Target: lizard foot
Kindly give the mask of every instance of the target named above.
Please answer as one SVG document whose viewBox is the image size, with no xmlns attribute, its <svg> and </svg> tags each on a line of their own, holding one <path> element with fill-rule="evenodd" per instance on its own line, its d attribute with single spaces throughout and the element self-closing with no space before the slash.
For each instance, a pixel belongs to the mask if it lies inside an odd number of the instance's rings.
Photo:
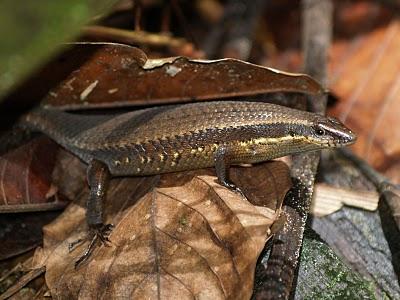
<svg viewBox="0 0 400 300">
<path fill-rule="evenodd" d="M 90 257 L 96 247 L 96 244 L 99 242 L 108 247 L 110 242 L 109 236 L 114 226 L 113 224 L 97 224 L 90 227 L 89 232 L 86 238 L 79 239 L 69 244 L 68 248 L 71 253 L 77 245 L 85 241 L 89 240 L 90 242 L 82 256 L 75 262 L 75 268 L 76 268 Z"/>
<path fill-rule="evenodd" d="M 241 195 L 242 197 L 243 198 L 248 201 L 247 197 L 245 195 L 241 189 L 239 188 L 233 183 L 229 181 L 226 181 L 222 182 L 222 185 L 229 189 L 230 190 L 235 192 Z"/>
</svg>

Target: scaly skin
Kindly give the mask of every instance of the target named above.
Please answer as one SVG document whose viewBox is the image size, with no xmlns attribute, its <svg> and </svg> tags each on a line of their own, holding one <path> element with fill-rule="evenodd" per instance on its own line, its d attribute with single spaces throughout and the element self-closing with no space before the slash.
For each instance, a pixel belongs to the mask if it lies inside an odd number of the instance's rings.
<svg viewBox="0 0 400 300">
<path fill-rule="evenodd" d="M 268 103 L 220 101 L 171 106 L 165 106 L 135 111 L 113 116 L 75 115 L 53 110 L 38 109 L 21 118 L 20 125 L 35 131 L 41 131 L 89 164 L 88 173 L 88 181 L 91 191 L 87 206 L 87 221 L 90 231 L 90 243 L 86 251 L 76 263 L 76 267 L 88 258 L 92 252 L 97 240 L 106 243 L 112 228 L 111 224 L 103 224 L 102 205 L 109 178 L 115 176 L 149 175 L 196 169 L 214 166 L 220 183 L 233 190 L 242 193 L 228 178 L 229 165 L 235 164 L 260 162 L 295 153 L 333 147 L 338 147 L 354 143 L 356 135 L 335 119 Z"/>
<path fill-rule="evenodd" d="M 108 167 L 112 176 L 147 175 L 195 169 L 214 166 L 214 157 L 218 147 L 223 146 L 229 148 L 230 164 L 251 163 L 264 161 L 294 153 L 350 144 L 355 141 L 355 135 L 343 125 L 335 119 L 268 103 L 221 101 L 217 102 L 206 102 L 176 106 L 166 106 L 136 111 L 114 116 L 85 116 L 68 114 L 59 111 L 40 109 L 26 116 L 23 120 L 24 125 L 34 130 L 39 130 L 81 158 L 87 163 L 94 159 L 104 162 Z M 324 130 L 325 134 L 319 136 L 315 130 Z"/>
</svg>

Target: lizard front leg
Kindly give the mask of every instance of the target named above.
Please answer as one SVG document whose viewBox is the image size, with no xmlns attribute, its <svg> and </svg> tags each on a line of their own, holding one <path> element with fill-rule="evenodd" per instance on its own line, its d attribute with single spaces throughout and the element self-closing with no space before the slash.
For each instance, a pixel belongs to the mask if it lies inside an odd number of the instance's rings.
<svg viewBox="0 0 400 300">
<path fill-rule="evenodd" d="M 221 145 L 216 151 L 214 157 L 216 174 L 220 183 L 221 184 L 231 190 L 240 194 L 243 198 L 247 200 L 247 198 L 244 194 L 234 183 L 230 181 L 229 176 L 229 170 L 232 157 L 232 152 L 229 146 Z"/>
<path fill-rule="evenodd" d="M 105 244 L 110 241 L 108 237 L 114 225 L 103 223 L 103 203 L 111 176 L 107 166 L 103 162 L 96 160 L 92 160 L 89 165 L 87 171 L 87 179 L 90 189 L 90 193 L 86 207 L 86 219 L 89 229 L 88 238 L 90 242 L 84 254 L 76 261 L 75 266 L 76 267 L 88 259 L 95 248 L 97 242 L 99 241 Z M 80 239 L 70 244 L 70 250 L 77 244 L 84 240 Z"/>
</svg>

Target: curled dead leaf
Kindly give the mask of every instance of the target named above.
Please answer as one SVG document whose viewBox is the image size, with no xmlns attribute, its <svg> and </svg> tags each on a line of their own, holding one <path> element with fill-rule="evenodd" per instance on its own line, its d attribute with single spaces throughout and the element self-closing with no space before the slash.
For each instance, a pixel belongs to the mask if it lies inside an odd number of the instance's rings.
<svg viewBox="0 0 400 300">
<path fill-rule="evenodd" d="M 269 229 L 279 215 L 282 198 L 291 185 L 287 167 L 281 162 L 271 162 L 258 165 L 253 168 L 236 168 L 232 170 L 233 176 L 245 178 L 244 173 L 266 174 L 274 177 L 279 187 L 279 192 L 269 192 L 277 187 L 271 187 L 268 180 L 259 183 L 258 189 L 265 189 L 267 194 L 271 195 L 264 206 L 254 206 L 240 196 L 219 185 L 212 171 L 202 170 L 150 177 L 115 179 L 111 184 L 105 209 L 107 221 L 116 225 L 110 237 L 112 243 L 110 247 L 102 246 L 96 249 L 89 261 L 75 270 L 73 265 L 87 245 L 82 245 L 69 254 L 67 244 L 85 235 L 85 211 L 83 207 L 88 193 L 82 194 L 78 201 L 70 205 L 56 221 L 44 228 L 44 247 L 36 252 L 34 267 L 46 266 L 46 282 L 53 296 L 59 298 L 74 297 L 90 298 L 183 299 L 201 298 L 212 299 L 249 299 L 252 293 L 254 271 L 258 256 L 269 236 Z M 252 191 L 242 184 L 247 180 L 241 180 L 240 187 L 247 193 Z M 268 171 L 271 167 L 276 170 L 287 170 L 276 174 Z"/>
<path fill-rule="evenodd" d="M 287 73 L 233 59 L 209 60 L 193 60 L 183 57 L 175 57 L 159 59 L 147 59 L 146 54 L 137 48 L 119 44 L 105 43 L 77 43 L 51 63 L 46 66 L 33 78 L 14 94 L 9 97 L 8 103 L 32 103 L 32 99 L 44 99 L 42 105 L 64 109 L 113 108 L 122 106 L 145 105 L 150 105 L 181 102 L 189 102 L 195 100 L 213 100 L 234 97 L 252 96 L 274 92 L 294 92 L 312 94 L 316 94 L 324 92 L 322 87 L 313 79 L 307 75 Z"/>
<path fill-rule="evenodd" d="M 58 197 L 54 197 L 57 190 L 52 184 L 52 173 L 55 163 L 58 146 L 52 141 L 44 137 L 40 137 L 29 142 L 5 154 L 0 157 L 0 213 L 14 212 L 35 211 L 57 209 L 65 207 L 66 203 L 62 201 L 58 201 Z"/>
<path fill-rule="evenodd" d="M 0 228 L 3 229 L 0 235 L 0 261 L 23 253 L 35 248 L 41 244 L 43 237 L 41 228 L 55 219 L 58 213 L 50 210 L 61 210 L 68 204 L 65 198 L 59 194 L 57 188 L 52 181 L 52 174 L 56 159 L 58 148 L 56 144 L 44 136 L 32 140 L 0 156 Z M 40 212 L 42 213 L 25 213 L 28 212 Z"/>
</svg>

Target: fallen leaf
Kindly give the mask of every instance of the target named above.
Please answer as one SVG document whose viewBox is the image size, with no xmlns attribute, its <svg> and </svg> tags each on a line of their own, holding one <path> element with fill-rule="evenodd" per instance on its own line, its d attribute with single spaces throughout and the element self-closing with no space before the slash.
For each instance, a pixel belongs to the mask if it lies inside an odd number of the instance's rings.
<svg viewBox="0 0 400 300">
<path fill-rule="evenodd" d="M 35 248 L 43 242 L 42 227 L 52 221 L 59 213 L 44 210 L 59 210 L 65 207 L 67 203 L 64 198 L 57 194 L 57 188 L 53 185 L 52 174 L 55 163 L 58 146 L 48 138 L 42 136 L 20 146 L 5 154 L 0 157 L 0 245 L 0 260 L 15 256 Z"/>
<path fill-rule="evenodd" d="M 57 160 L 52 176 L 53 184 L 58 188 L 59 194 L 63 195 L 68 199 L 72 200 L 78 198 L 87 185 L 86 176 L 86 167 L 79 158 L 75 156 L 71 153 L 66 150 L 61 148 L 57 156 Z"/>
<path fill-rule="evenodd" d="M 111 108 L 124 106 L 161 104 L 199 100 L 213 100 L 234 97 L 251 96 L 274 92 L 296 92 L 314 94 L 323 92 L 322 87 L 309 76 L 297 74 L 291 74 L 233 59 L 209 60 L 193 60 L 183 57 L 175 57 L 159 59 L 148 59 L 144 53 L 137 48 L 124 45 L 107 43 L 78 43 L 60 56 L 52 63 L 40 70 L 34 78 L 8 98 L 7 105 L 27 105 L 32 104 L 33 99 L 43 99 L 42 104 L 48 107 L 55 107 L 64 109 Z"/>
<path fill-rule="evenodd" d="M 42 227 L 48 224 L 52 221 L 59 215 L 59 211 L 47 211 L 43 212 L 21 213 L 16 214 L 12 213 L 0 215 L 0 260 L 4 260 L 19 255 L 35 248 L 42 244 L 43 238 Z"/>
<path fill-rule="evenodd" d="M 357 132 L 359 141 L 353 146 L 354 151 L 369 162 L 377 169 L 389 176 L 396 182 L 400 183 L 400 177 L 398 170 L 400 163 L 400 144 L 396 141 L 400 140 L 399 120 L 400 106 L 396 100 L 400 98 L 400 21 L 394 20 L 386 26 L 376 29 L 365 35 L 361 36 L 347 45 L 347 56 L 343 64 L 338 66 L 333 78 L 331 86 L 335 94 L 341 99 L 332 112 Z"/>
<path fill-rule="evenodd" d="M 369 1 L 344 1 L 335 3 L 335 27 L 334 38 L 329 57 L 329 88 L 338 100 L 337 105 L 330 109 L 329 113 L 337 117 L 357 133 L 358 139 L 352 148 L 357 154 L 365 159 L 375 168 L 396 182 L 400 184 L 400 176 L 398 170 L 400 163 L 400 144 L 396 141 L 400 139 L 399 120 L 400 106 L 396 100 L 400 98 L 400 21 L 394 17 L 390 11 L 380 4 Z M 273 18 L 274 24 L 270 26 L 276 35 L 277 47 L 283 50 L 265 60 L 268 65 L 293 72 L 301 71 L 301 52 L 294 47 L 299 46 L 298 39 L 300 32 L 294 36 L 290 35 L 287 26 L 291 30 L 290 24 L 298 22 L 300 17 L 296 5 L 291 3 L 291 7 L 278 12 L 291 12 L 289 24 L 277 15 Z"/>
<path fill-rule="evenodd" d="M 313 196 L 313 200 L 311 204 L 310 212 L 317 217 L 321 217 L 335 212 L 342 208 L 345 205 L 372 211 L 376 210 L 378 208 L 379 194 L 374 191 L 352 190 L 340 188 L 336 188 L 328 185 L 319 183 L 315 185 L 315 190 Z"/>
<path fill-rule="evenodd" d="M 91 298 L 121 298 L 150 299 L 154 298 L 173 299 L 205 298 L 210 299 L 249 299 L 252 293 L 254 271 L 258 256 L 270 234 L 269 228 L 279 215 L 280 207 L 286 192 L 290 187 L 290 179 L 286 165 L 281 162 L 269 162 L 250 168 L 233 168 L 231 175 L 244 178 L 243 173 L 252 173 L 255 178 L 265 174 L 269 177 L 273 176 L 279 188 L 272 186 L 265 180 L 259 183 L 258 189 L 272 195 L 264 206 L 254 206 L 237 194 L 228 190 L 217 183 L 212 171 L 202 170 L 150 177 L 136 177 L 113 180 L 109 190 L 105 208 L 107 221 L 116 225 L 110 237 L 112 242 L 110 247 L 102 246 L 96 249 L 88 262 L 74 270 L 74 263 L 84 250 L 87 244 L 78 247 L 72 253 L 68 253 L 68 243 L 82 237 L 86 233 L 84 204 L 88 193 L 83 194 L 78 201 L 70 205 L 56 221 L 44 228 L 44 247 L 36 250 L 34 268 L 46 265 L 46 282 L 53 297 L 60 298 L 72 297 Z M 238 186 L 248 193 L 252 190 L 242 185 L 245 180 Z M 270 166 L 279 172 L 270 173 Z"/>
<path fill-rule="evenodd" d="M 57 192 L 56 188 L 52 183 L 52 173 L 55 163 L 58 146 L 53 141 L 43 136 L 27 143 L 12 151 L 7 153 L 0 157 L 0 213 L 11 212 L 36 211 L 50 209 L 59 209 L 65 207 L 65 202 L 59 201 L 55 196 Z"/>
</svg>

